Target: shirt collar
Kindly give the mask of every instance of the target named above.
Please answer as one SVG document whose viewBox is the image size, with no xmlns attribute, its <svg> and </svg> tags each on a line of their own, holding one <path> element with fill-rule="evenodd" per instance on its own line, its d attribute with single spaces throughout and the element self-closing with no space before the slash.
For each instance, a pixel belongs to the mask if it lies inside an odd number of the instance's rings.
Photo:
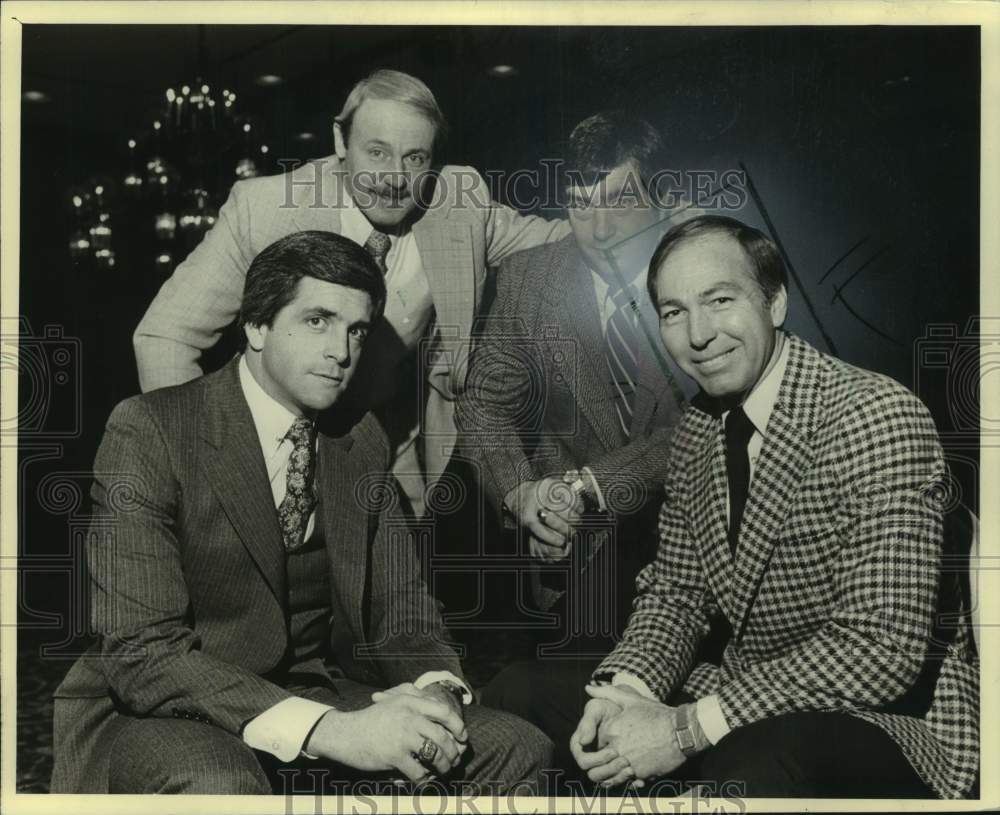
<svg viewBox="0 0 1000 815">
<path fill-rule="evenodd" d="M 261 387 L 250 370 L 244 354 L 238 365 L 241 388 L 249 406 L 262 450 L 267 458 L 274 453 L 285 437 L 297 417 L 274 399 Z"/>
<path fill-rule="evenodd" d="M 341 234 L 363 247 L 368 239 L 375 230 L 375 228 L 353 201 L 349 192 L 345 188 L 344 205 L 341 212 Z M 389 236 L 391 246 L 395 246 L 398 239 L 397 235 L 390 233 L 384 233 Z"/>
<path fill-rule="evenodd" d="M 762 380 L 756 385 L 744 401 L 742 406 L 747 416 L 761 435 L 765 433 L 770 416 L 773 411 L 784 375 L 789 355 L 789 341 L 779 331 L 778 336 L 782 346 L 775 364 Z"/>
<path fill-rule="evenodd" d="M 611 287 L 605 278 L 585 264 L 592 276 L 597 297 L 599 304 L 603 301 Z M 640 268 L 637 272 L 631 279 L 627 281 L 627 289 L 634 294 L 639 290 L 642 275 L 644 274 L 644 269 Z"/>
</svg>

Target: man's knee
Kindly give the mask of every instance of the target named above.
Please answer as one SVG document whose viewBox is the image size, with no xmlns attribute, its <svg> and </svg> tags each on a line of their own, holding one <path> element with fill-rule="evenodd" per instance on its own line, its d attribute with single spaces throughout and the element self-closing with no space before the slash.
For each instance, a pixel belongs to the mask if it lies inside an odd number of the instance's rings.
<svg viewBox="0 0 1000 815">
<path fill-rule="evenodd" d="M 134 721 L 127 725 L 113 747 L 109 773 L 109 793 L 224 794 L 240 795 L 271 793 L 271 785 L 252 750 L 236 737 L 216 728 L 199 723 L 149 719 Z"/>
<path fill-rule="evenodd" d="M 467 719 L 473 755 L 467 779 L 495 792 L 518 791 L 518 787 L 523 786 L 525 792 L 533 792 L 542 770 L 550 766 L 552 761 L 553 743 L 543 732 L 533 725 L 511 714 L 478 706 L 470 709 Z"/>
</svg>

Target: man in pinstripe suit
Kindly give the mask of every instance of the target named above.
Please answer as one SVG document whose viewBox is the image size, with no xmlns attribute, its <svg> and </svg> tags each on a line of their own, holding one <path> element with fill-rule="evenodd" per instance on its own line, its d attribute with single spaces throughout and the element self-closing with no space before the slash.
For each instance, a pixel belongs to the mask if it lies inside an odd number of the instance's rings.
<svg viewBox="0 0 1000 815">
<path fill-rule="evenodd" d="M 637 601 L 623 639 L 595 672 L 590 701 L 570 742 L 575 759 L 592 780 L 610 785 L 669 778 L 729 786 L 728 794 L 775 797 L 822 796 L 959 797 L 969 792 L 978 771 L 978 670 L 966 627 L 946 622 L 960 607 L 942 572 L 942 507 L 936 497 L 947 473 L 933 421 L 918 399 L 896 382 L 819 353 L 799 338 L 781 331 L 787 302 L 785 269 L 774 244 L 759 232 L 731 219 L 705 215 L 674 228 L 662 239 L 649 266 L 649 291 L 659 313 L 661 338 L 674 360 L 701 388 L 673 436 L 657 558 L 639 574 Z M 717 664 L 700 651 L 714 625 L 726 632 Z"/>
<path fill-rule="evenodd" d="M 370 414 L 355 423 L 337 409 L 354 373 L 367 333 L 384 308 L 386 288 L 374 259 L 358 244 L 328 231 L 305 231 L 284 237 L 263 250 L 248 268 L 241 315 L 247 345 L 244 354 L 214 375 L 124 401 L 112 413 L 95 464 L 95 520 L 87 546 L 97 644 L 70 672 L 55 694 L 53 792 L 267 793 L 294 782 L 295 770 L 322 770 L 331 782 L 390 776 L 416 782 L 432 777 L 492 784 L 493 791 L 533 782 L 551 747 L 541 732 L 511 716 L 472 705 L 456 656 L 448 645 L 437 607 L 419 577 L 406 525 L 370 494 L 385 480 L 390 451 L 384 434 Z"/>
</svg>

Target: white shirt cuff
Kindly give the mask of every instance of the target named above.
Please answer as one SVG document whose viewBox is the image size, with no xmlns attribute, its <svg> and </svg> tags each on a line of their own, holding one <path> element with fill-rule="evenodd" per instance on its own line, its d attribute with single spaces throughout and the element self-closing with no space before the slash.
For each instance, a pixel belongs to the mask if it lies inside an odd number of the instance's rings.
<svg viewBox="0 0 1000 815">
<path fill-rule="evenodd" d="M 416 689 L 422 689 L 437 682 L 444 681 L 451 681 L 463 689 L 463 705 L 471 704 L 473 700 L 473 695 L 466 683 L 449 671 L 429 671 L 420 676 L 414 683 Z"/>
<path fill-rule="evenodd" d="M 334 708 L 328 705 L 299 697 L 291 697 L 276 704 L 253 719 L 245 727 L 243 733 L 243 741 L 252 748 L 270 753 L 283 762 L 291 762 L 300 756 L 303 752 L 306 740 L 315 725 L 323 715 Z"/>
<path fill-rule="evenodd" d="M 713 694 L 696 700 L 696 714 L 698 722 L 709 741 L 715 746 L 731 730 L 723 713 L 718 696 Z"/>
<path fill-rule="evenodd" d="M 617 672 L 613 677 L 611 682 L 612 686 L 623 686 L 630 687 L 637 691 L 640 695 L 648 699 L 655 700 L 656 697 L 643 680 L 636 676 L 627 672 Z"/>
</svg>

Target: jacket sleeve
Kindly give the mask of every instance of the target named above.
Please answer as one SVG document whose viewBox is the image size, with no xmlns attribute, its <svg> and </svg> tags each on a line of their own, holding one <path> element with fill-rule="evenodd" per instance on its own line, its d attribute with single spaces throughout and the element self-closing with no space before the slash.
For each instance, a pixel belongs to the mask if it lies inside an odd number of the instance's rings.
<svg viewBox="0 0 1000 815">
<path fill-rule="evenodd" d="M 169 461 L 169 453 L 155 422 L 140 398 L 121 403 L 111 415 L 95 463 L 95 478 L 92 490 L 95 520 L 86 545 L 92 590 L 91 612 L 100 647 L 99 666 L 115 699 L 128 713 L 138 716 L 178 716 L 216 725 L 238 735 L 246 722 L 291 694 L 251 672 L 203 653 L 199 636 L 191 626 L 189 598 L 183 571 L 177 527 L 181 511 L 179 485 Z"/>
<path fill-rule="evenodd" d="M 719 698 L 728 723 L 733 728 L 787 712 L 811 710 L 873 709 L 893 703 L 916 683 L 928 652 L 937 601 L 943 542 L 940 490 L 944 487 L 945 467 L 941 447 L 931 418 L 919 400 L 899 386 L 893 385 L 874 391 L 842 419 L 835 451 L 826 463 L 836 472 L 838 558 L 833 571 L 835 604 L 826 622 L 806 642 L 777 658 L 754 664 L 720 689 Z"/>
<path fill-rule="evenodd" d="M 361 653 L 374 662 L 388 686 L 415 681 L 424 673 L 446 671 L 464 680 L 461 666 L 442 618 L 442 604 L 429 591 L 422 574 L 431 570 L 421 570 L 420 555 L 433 552 L 433 537 L 428 540 L 417 537 L 407 518 L 399 510 L 396 501 L 389 501 L 377 518 L 371 555 L 371 608 L 365 644 Z M 395 491 L 397 487 L 391 473 L 386 469 L 387 488 Z M 389 466 L 388 454 L 384 463 Z"/>
<path fill-rule="evenodd" d="M 595 675 L 625 672 L 640 678 L 657 697 L 664 699 L 681 686 L 693 668 L 698 645 L 709 630 L 708 610 L 713 603 L 698 554 L 684 517 L 683 500 L 672 477 L 666 481 L 664 498 L 659 517 L 659 543 L 655 559 L 639 573 L 636 581 L 637 595 L 627 627 L 620 642 L 595 671 Z"/>
<path fill-rule="evenodd" d="M 502 516 L 502 501 L 509 491 L 522 482 L 537 479 L 536 470 L 528 458 L 522 436 L 531 413 L 544 389 L 544 383 L 536 382 L 537 376 L 544 376 L 544 367 L 520 312 L 525 271 L 524 264 L 514 259 L 503 262 L 497 278 L 497 294 L 489 313 L 479 324 L 479 333 L 473 348 L 465 388 L 456 402 L 456 420 L 462 447 L 473 464 L 479 481 L 498 514 Z"/>
<path fill-rule="evenodd" d="M 202 375 L 199 360 L 202 352 L 214 346 L 223 331 L 237 316 L 241 303 L 246 271 L 252 259 L 249 255 L 250 218 L 242 183 L 237 182 L 220 211 L 218 221 L 160 289 L 136 329 L 133 339 L 141 390 L 145 392 L 159 388 L 183 383 Z"/>
<path fill-rule="evenodd" d="M 550 220 L 537 216 L 524 215 L 512 208 L 492 200 L 484 180 L 480 177 L 477 182 L 479 187 L 469 200 L 481 201 L 486 208 L 485 234 L 486 238 L 486 260 L 488 266 L 495 266 L 509 256 L 519 251 L 562 239 L 570 233 L 570 227 L 567 221 L 560 219 Z"/>
</svg>

